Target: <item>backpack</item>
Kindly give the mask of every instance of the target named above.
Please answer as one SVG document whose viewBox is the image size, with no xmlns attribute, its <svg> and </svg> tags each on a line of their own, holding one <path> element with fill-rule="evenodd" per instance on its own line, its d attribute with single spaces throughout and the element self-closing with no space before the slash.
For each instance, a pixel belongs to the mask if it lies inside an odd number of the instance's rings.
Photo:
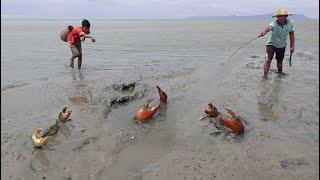
<svg viewBox="0 0 320 180">
<path fill-rule="evenodd" d="M 75 28 L 73 26 L 69 25 L 67 28 L 63 29 L 60 33 L 60 39 L 65 42 L 67 42 L 67 40 L 68 34 Z"/>
</svg>

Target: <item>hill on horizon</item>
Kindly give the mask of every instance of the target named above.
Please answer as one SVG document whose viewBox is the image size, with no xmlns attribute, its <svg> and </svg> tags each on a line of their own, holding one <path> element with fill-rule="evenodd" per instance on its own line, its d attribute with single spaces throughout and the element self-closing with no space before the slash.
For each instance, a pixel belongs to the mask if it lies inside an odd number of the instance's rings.
<svg viewBox="0 0 320 180">
<path fill-rule="evenodd" d="M 212 20 L 216 19 L 223 20 L 271 20 L 274 14 L 264 14 L 262 15 L 241 16 L 234 15 L 230 16 L 195 16 L 187 17 L 187 19 L 205 20 Z M 289 19 L 296 20 L 310 20 L 311 18 L 304 16 L 306 15 L 298 14 L 294 14 L 290 16 L 289 15 Z"/>
</svg>

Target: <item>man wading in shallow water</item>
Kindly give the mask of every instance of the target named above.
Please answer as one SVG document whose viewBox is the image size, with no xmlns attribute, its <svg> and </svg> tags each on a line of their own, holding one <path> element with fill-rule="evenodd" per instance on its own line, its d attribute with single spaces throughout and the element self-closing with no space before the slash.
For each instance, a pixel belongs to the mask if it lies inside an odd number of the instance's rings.
<svg viewBox="0 0 320 180">
<path fill-rule="evenodd" d="M 81 42 L 80 37 L 89 38 L 90 38 L 92 42 L 95 42 L 95 38 L 94 37 L 89 35 L 90 33 L 90 23 L 88 20 L 84 19 L 82 22 L 82 26 L 75 28 L 68 34 L 67 39 L 68 43 L 69 43 L 72 54 L 72 58 L 70 60 L 70 67 L 74 68 L 74 59 L 77 58 L 78 58 L 78 69 L 81 69 L 82 59 L 82 53 Z"/>
<path fill-rule="evenodd" d="M 287 9 L 279 9 L 273 17 L 277 17 L 277 20 L 275 20 L 268 25 L 265 29 L 265 30 L 260 33 L 259 37 L 261 37 L 265 35 L 270 31 L 272 31 L 266 43 L 266 54 L 264 68 L 264 74 L 263 78 L 266 79 L 268 74 L 273 57 L 274 54 L 276 54 L 277 65 L 278 73 L 283 74 L 282 70 L 283 60 L 285 52 L 287 36 L 289 35 L 290 37 L 290 53 L 293 53 L 295 50 L 295 37 L 294 33 L 293 22 L 287 18 L 289 14 Z"/>
</svg>

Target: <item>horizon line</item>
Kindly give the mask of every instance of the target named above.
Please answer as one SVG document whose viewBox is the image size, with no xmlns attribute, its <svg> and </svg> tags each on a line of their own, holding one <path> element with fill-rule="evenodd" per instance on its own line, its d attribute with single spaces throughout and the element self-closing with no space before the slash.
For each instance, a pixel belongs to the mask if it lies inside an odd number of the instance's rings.
<svg viewBox="0 0 320 180">
<path fill-rule="evenodd" d="M 90 19 L 90 21 L 94 20 L 98 21 L 105 20 L 115 21 L 136 20 L 189 20 L 193 21 L 206 20 L 220 20 L 218 19 L 202 19 L 184 18 L 154 18 L 150 19 L 140 18 L 133 18 L 129 19 L 123 18 L 98 18 L 96 19 Z M 1 18 L 1 21 L 24 21 L 28 20 L 39 21 L 45 20 L 56 21 L 61 20 L 59 21 L 70 20 L 81 20 L 84 18 Z M 262 19 L 220 19 L 223 20 L 260 20 L 264 20 Z M 319 20 L 319 18 L 310 18 L 308 19 L 296 19 L 299 20 Z"/>
<path fill-rule="evenodd" d="M 90 20 L 203 20 L 201 19 L 193 19 L 196 18 L 208 18 L 213 17 L 211 18 L 218 17 L 216 18 L 222 17 L 220 18 L 231 17 L 229 18 L 236 17 L 245 17 L 243 18 L 260 16 L 270 15 L 268 14 L 257 14 L 255 15 L 217 15 L 197 16 L 192 16 L 176 18 L 93 18 Z M 3 17 L 2 15 L 1 20 L 75 20 L 84 19 L 82 18 L 55 18 L 47 17 L 49 18 L 30 17 Z M 311 20 L 319 20 L 319 17 L 309 17 L 303 14 L 293 14 L 293 16 L 296 15 L 303 16 Z M 211 20 L 209 19 L 203 19 L 206 20 Z M 242 19 L 245 20 L 247 19 Z"/>
</svg>

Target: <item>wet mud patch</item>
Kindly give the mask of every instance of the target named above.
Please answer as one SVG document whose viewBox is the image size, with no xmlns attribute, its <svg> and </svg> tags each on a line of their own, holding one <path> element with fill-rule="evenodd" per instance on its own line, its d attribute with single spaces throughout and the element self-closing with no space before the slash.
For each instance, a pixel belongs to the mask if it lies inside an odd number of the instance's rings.
<svg viewBox="0 0 320 180">
<path fill-rule="evenodd" d="M 76 105 L 83 105 L 89 103 L 89 99 L 88 101 L 87 97 L 70 97 L 68 98 L 70 102 Z"/>
<path fill-rule="evenodd" d="M 236 114 L 245 115 L 248 120 L 249 124 L 245 126 L 245 132 L 244 137 L 240 138 L 242 143 L 249 143 L 249 146 L 255 146 L 259 147 L 264 141 L 270 142 L 270 146 L 274 149 L 278 149 L 277 152 L 270 150 L 270 155 L 265 157 L 269 162 L 262 160 L 266 167 L 270 167 L 279 169 L 283 169 L 281 173 L 294 172 L 304 172 L 301 176 L 308 177 L 307 172 L 312 171 L 319 168 L 311 158 L 318 158 L 320 155 L 309 155 L 305 159 L 283 159 L 278 153 L 288 154 L 293 156 L 302 151 L 303 147 L 311 147 L 311 154 L 315 154 L 318 150 L 319 106 L 319 77 L 318 62 L 314 62 L 312 66 L 306 65 L 307 60 L 302 60 L 302 62 L 297 62 L 290 69 L 287 61 L 284 61 L 284 72 L 287 74 L 283 76 L 276 73 L 276 61 L 273 61 L 272 66 L 267 79 L 262 79 L 264 62 L 260 62 L 259 59 L 252 59 L 249 63 L 245 64 L 228 79 L 219 83 L 217 90 L 213 94 L 212 101 L 216 103 L 218 107 L 229 106 Z M 207 128 L 204 134 L 209 136 L 212 142 L 228 144 L 235 142 L 232 137 L 230 142 L 223 138 L 223 133 L 216 135 L 209 131 L 215 127 L 211 127 L 211 129 Z M 289 142 L 295 142 L 292 149 L 281 147 L 289 146 Z M 260 151 L 259 156 L 261 157 L 265 151 Z M 268 137 L 263 135 L 268 133 Z M 252 165 L 251 169 L 255 169 Z"/>
<path fill-rule="evenodd" d="M 257 58 L 261 56 L 255 55 L 251 55 L 250 58 Z"/>
<path fill-rule="evenodd" d="M 165 74 L 160 74 L 159 77 L 166 79 L 171 78 L 169 79 L 173 78 L 177 78 L 183 76 L 183 77 L 191 74 L 196 70 L 193 68 L 183 68 L 182 70 L 176 71 L 172 71 L 164 73 Z"/>
<path fill-rule="evenodd" d="M 217 140 L 221 142 L 231 142 L 229 143 L 235 142 L 239 142 L 243 141 L 246 135 L 246 132 L 245 132 L 241 134 L 239 134 L 231 133 L 223 129 L 214 129 L 213 131 L 212 129 L 210 133 L 209 131 L 209 135 L 216 139 Z"/>
<path fill-rule="evenodd" d="M 248 63 L 244 66 L 248 69 L 264 69 L 262 68 L 264 67 L 259 64 L 252 62 Z"/>
<path fill-rule="evenodd" d="M 303 159 L 285 159 L 287 160 L 282 160 L 279 162 L 282 168 L 285 169 L 300 168 L 304 166 L 308 166 L 308 162 Z"/>
<path fill-rule="evenodd" d="M 32 154 L 33 156 L 31 160 L 30 161 L 29 166 L 31 170 L 37 173 L 41 173 L 46 172 L 49 167 L 49 163 L 50 164 L 48 159 L 45 155 L 45 152 L 41 149 L 35 149 Z"/>
<path fill-rule="evenodd" d="M 161 131 L 161 127 L 159 130 L 159 121 L 155 120 L 151 120 L 145 123 L 140 123 L 134 119 L 130 127 L 126 128 L 120 128 L 120 130 L 112 135 L 112 137 L 114 137 L 117 145 L 121 146 L 122 145 L 132 144 L 137 142 L 143 139 L 148 136 L 152 136 L 153 134 L 158 132 Z"/>
<path fill-rule="evenodd" d="M 112 108 L 115 108 L 122 105 L 125 105 L 131 101 L 143 98 L 148 92 L 151 88 L 151 86 L 143 83 L 140 83 L 137 79 L 137 81 L 118 83 L 112 84 L 112 85 L 105 88 L 104 87 L 105 90 L 99 99 L 101 99 L 105 98 L 105 100 L 103 100 L 103 103 L 106 108 L 105 112 L 106 116 L 105 117 L 111 112 Z"/>
<path fill-rule="evenodd" d="M 170 73 L 165 73 L 162 77 L 161 73 L 157 76 L 159 81 L 155 84 L 154 80 L 149 82 L 149 78 L 144 78 L 144 81 L 142 82 L 140 77 L 134 80 L 123 82 L 114 83 L 111 85 L 104 88 L 104 92 L 98 97 L 106 108 L 105 114 L 106 114 L 105 118 L 111 112 L 112 108 L 116 108 L 123 105 L 127 105 L 132 101 L 141 99 L 145 97 L 151 98 L 158 99 L 158 93 L 155 87 L 156 85 L 160 85 L 161 88 L 169 95 L 169 99 L 174 98 L 176 94 L 180 94 L 185 92 L 197 83 L 198 83 L 198 80 L 194 78 L 186 78 L 185 75 L 191 75 L 194 69 L 188 69 L 184 70 Z M 167 80 L 168 76 L 172 76 L 174 79 Z M 165 85 L 162 84 L 165 83 Z"/>
<path fill-rule="evenodd" d="M 150 164 L 147 166 L 141 169 L 140 171 L 136 172 L 128 172 L 129 180 L 143 180 L 145 176 L 146 178 L 148 174 L 158 173 L 157 172 L 159 171 L 159 167 L 160 167 L 159 163 L 155 162 L 155 163 Z M 151 178 L 147 178 L 145 179 L 149 179 Z"/>
<path fill-rule="evenodd" d="M 79 144 L 71 150 L 75 151 L 79 151 L 83 149 L 83 148 L 91 143 L 96 142 L 98 139 L 98 137 L 90 137 L 88 138 L 87 138 L 81 141 L 80 144 Z"/>
<path fill-rule="evenodd" d="M 144 179 L 186 179 L 190 180 L 194 179 L 198 180 L 203 179 L 236 179 L 239 175 L 240 168 L 238 160 L 241 158 L 237 155 L 230 155 L 228 159 L 224 159 L 219 155 L 215 153 L 211 153 L 195 152 L 175 150 L 162 157 L 159 162 L 151 164 L 146 169 L 151 169 L 143 174 L 143 170 L 139 173 L 143 175 Z M 228 165 L 217 163 L 222 161 L 225 162 L 227 161 Z"/>
<path fill-rule="evenodd" d="M 113 135 L 113 138 L 114 136 L 116 140 L 116 144 L 121 145 L 119 144 L 124 144 L 133 143 L 137 138 L 137 133 L 135 129 L 133 128 L 125 128 L 127 129 L 121 128 L 119 133 Z"/>
<path fill-rule="evenodd" d="M 130 92 L 129 93 L 134 91 L 137 84 L 137 82 L 128 82 L 130 83 L 115 84 L 112 85 L 112 86 L 115 91 L 124 92 L 122 93 L 126 92 Z"/>
<path fill-rule="evenodd" d="M 2 92 L 12 89 L 21 87 L 25 86 L 29 84 L 28 82 L 18 82 L 13 84 L 7 85 L 1 88 L 1 92 Z"/>
<path fill-rule="evenodd" d="M 316 59 L 314 55 L 310 52 L 306 51 L 301 51 L 303 52 L 297 52 L 296 55 L 297 56 L 300 58 L 304 59 L 305 60 L 312 60 Z"/>
</svg>

